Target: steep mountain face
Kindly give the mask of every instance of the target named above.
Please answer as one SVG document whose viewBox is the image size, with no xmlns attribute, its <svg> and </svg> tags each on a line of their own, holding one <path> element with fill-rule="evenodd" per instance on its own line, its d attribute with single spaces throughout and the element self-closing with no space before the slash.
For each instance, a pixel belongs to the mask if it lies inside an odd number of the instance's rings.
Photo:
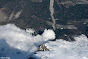
<svg viewBox="0 0 88 59">
<path fill-rule="evenodd" d="M 67 38 L 68 38 L 69 41 L 70 36 L 75 35 L 82 34 L 80 33 L 85 33 L 87 36 L 86 30 L 87 32 L 88 25 L 87 27 L 88 17 L 88 1 L 86 0 L 0 0 L 0 24 L 3 25 L 8 23 L 12 23 L 23 29 L 30 28 L 31 28 L 35 29 L 36 33 L 41 32 L 46 28 L 53 29 L 55 30 L 57 38 L 63 38 L 64 35 L 64 39 Z M 81 26 L 78 25 L 80 24 Z"/>
<path fill-rule="evenodd" d="M 52 20 L 49 19 L 50 17 L 49 13 L 50 15 L 49 7 L 49 1 L 46 1 L 42 3 L 38 2 L 33 2 L 29 0 L 24 0 L 26 1 L 20 0 L 16 1 L 18 0 L 11 0 L 13 1 L 9 1 L 9 2 L 4 4 L 4 5 L 0 10 L 0 16 L 1 14 L 0 21 L 1 23 L 0 24 L 10 23 L 14 23 L 18 26 L 24 29 L 29 28 L 30 27 L 35 29 L 36 30 L 40 30 L 38 29 L 44 30 L 44 28 L 51 28 L 51 27 L 47 22 Z"/>
</svg>

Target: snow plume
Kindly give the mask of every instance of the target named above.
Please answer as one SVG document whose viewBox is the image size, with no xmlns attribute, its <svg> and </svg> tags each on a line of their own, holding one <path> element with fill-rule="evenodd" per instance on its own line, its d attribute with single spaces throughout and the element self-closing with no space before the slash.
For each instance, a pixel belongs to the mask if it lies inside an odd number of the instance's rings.
<svg viewBox="0 0 88 59">
<path fill-rule="evenodd" d="M 46 30 L 45 28 L 43 35 L 44 41 L 46 39 L 47 42 L 47 39 L 55 39 L 55 35 L 53 31 L 51 30 Z M 50 33 L 51 33 L 51 34 L 50 35 Z"/>
<path fill-rule="evenodd" d="M 36 58 L 37 59 L 88 59 L 88 39 L 85 35 L 81 35 L 77 37 L 73 37 L 77 40 L 73 42 L 71 42 L 60 40 L 55 41 L 51 42 L 51 41 L 45 44 L 45 46 L 49 49 L 51 50 L 49 51 L 40 51 L 33 55 L 32 57 Z"/>
<path fill-rule="evenodd" d="M 26 33 L 26 31 L 19 28 L 12 24 L 6 24 L 8 25 L 0 26 L 0 57 L 10 57 L 12 59 L 26 59 L 30 57 L 31 55 L 37 51 L 39 45 L 40 46 L 42 44 L 43 44 L 48 41 L 51 40 L 55 39 L 55 33 L 51 30 L 50 29 L 43 31 L 45 32 L 41 35 L 34 36 L 30 33 L 33 33 L 33 30 L 31 29 L 30 28 L 28 32 L 28 29 Z"/>
</svg>

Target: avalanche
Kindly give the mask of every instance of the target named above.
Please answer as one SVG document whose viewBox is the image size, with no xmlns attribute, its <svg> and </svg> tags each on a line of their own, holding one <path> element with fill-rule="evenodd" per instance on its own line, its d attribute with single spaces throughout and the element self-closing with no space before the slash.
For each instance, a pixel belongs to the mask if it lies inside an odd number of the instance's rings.
<svg viewBox="0 0 88 59">
<path fill-rule="evenodd" d="M 21 29 L 17 27 L 13 24 L 6 24 L 8 25 L 0 26 L 0 57 L 10 57 L 10 59 L 27 59 L 34 53 L 35 53 L 40 45 L 43 44 L 48 41 L 51 40 L 55 39 L 55 32 L 54 34 L 53 30 L 47 29 L 49 30 L 46 29 L 42 35 L 38 35 L 34 36 L 32 35 L 33 31 L 32 29 L 29 29 L 29 32 L 27 29 L 26 31 Z"/>
<path fill-rule="evenodd" d="M 84 35 L 83 34 L 77 37 L 74 37 L 76 41 L 72 42 L 71 42 L 60 40 L 52 41 L 54 42 L 51 41 L 45 44 L 45 46 L 51 51 L 40 51 L 33 55 L 32 57 L 38 59 L 88 59 L 88 38 Z"/>
<path fill-rule="evenodd" d="M 88 59 L 88 38 L 84 35 L 83 34 L 77 37 L 75 37 L 73 38 L 77 41 L 71 42 L 66 41 L 59 39 L 61 40 L 52 41 L 48 41 L 51 40 L 55 39 L 55 34 L 53 30 L 47 29 L 49 30 L 45 29 L 43 34 L 42 35 L 38 35 L 34 36 L 31 34 L 34 33 L 34 30 L 30 29 L 25 30 L 27 31 L 21 29 L 17 27 L 13 24 L 6 24 L 8 25 L 0 26 L 0 57 L 10 57 L 10 59 L 27 59 L 32 56 L 33 58 L 42 59 Z M 41 45 L 43 44 L 50 50 L 48 51 L 40 51 L 36 52 L 38 49 L 40 45 Z M 37 52 L 36 53 L 36 54 L 33 53 Z M 44 44 L 45 43 L 47 44 Z"/>
</svg>

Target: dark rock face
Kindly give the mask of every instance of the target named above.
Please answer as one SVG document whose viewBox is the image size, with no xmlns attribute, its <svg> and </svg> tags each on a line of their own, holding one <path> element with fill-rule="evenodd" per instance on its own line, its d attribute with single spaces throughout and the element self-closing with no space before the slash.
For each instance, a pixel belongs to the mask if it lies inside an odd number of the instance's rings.
<svg viewBox="0 0 88 59">
<path fill-rule="evenodd" d="M 49 24 L 48 25 L 46 21 L 52 21 L 48 19 L 50 18 L 49 6 L 49 1 L 45 1 L 40 3 L 41 2 L 33 2 L 30 0 L 24 0 L 26 1 L 22 0 L 12 0 L 10 1 L 10 0 L 6 2 L 8 3 L 3 3 L 3 6 L 1 6 L 2 8 L 1 9 L 4 13 L 5 11 L 5 15 L 6 13 L 8 18 L 4 21 L 0 21 L 2 22 L 0 24 L 13 23 L 20 27 L 21 28 L 25 29 L 30 27 L 33 28 L 38 31 L 39 30 L 44 30 L 46 28 L 52 28 Z M 15 18 L 15 17 L 18 12 L 20 12 L 20 13 L 19 17 Z M 0 1 L 0 2 L 4 2 L 5 1 Z M 4 10 L 2 10 L 3 7 Z M 2 20 L 4 18 L 3 16 Z"/>
<path fill-rule="evenodd" d="M 33 0 L 0 0 L 0 25 L 3 25 L 8 23 L 12 23 L 23 29 L 30 28 L 32 28 L 36 30 L 36 33 L 40 32 L 44 32 L 42 31 L 46 28 L 49 29 L 53 29 L 51 25 L 49 24 L 53 22 L 50 15 L 49 4 L 50 6 L 50 0 L 35 0 L 37 1 Z M 54 17 L 56 20 L 56 30 L 55 30 L 57 38 L 61 38 L 66 37 L 63 35 L 67 35 L 67 37 L 71 37 L 71 35 L 78 35 L 83 33 L 84 34 L 88 35 L 87 32 L 88 28 L 87 24 L 88 25 L 88 5 L 87 0 L 85 4 L 85 1 L 80 2 L 77 0 L 55 0 L 54 5 Z M 80 3 L 82 4 L 79 4 Z"/>
</svg>

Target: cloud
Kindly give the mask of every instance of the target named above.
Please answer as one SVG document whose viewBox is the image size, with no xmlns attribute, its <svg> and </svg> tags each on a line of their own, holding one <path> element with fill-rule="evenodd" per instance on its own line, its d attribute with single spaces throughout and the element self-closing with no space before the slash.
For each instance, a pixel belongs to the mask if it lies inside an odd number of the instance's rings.
<svg viewBox="0 0 88 59">
<path fill-rule="evenodd" d="M 30 33 L 34 33 L 32 32 L 35 30 L 29 29 L 29 32 L 28 30 L 26 31 L 21 29 L 13 24 L 6 24 L 8 25 L 0 26 L 0 56 L 5 57 L 6 56 L 11 58 L 12 59 L 26 59 L 31 56 L 31 55 L 37 51 L 37 47 L 46 42 L 49 40 L 51 40 L 55 39 L 55 32 L 54 34 L 53 30 L 47 29 L 49 30 L 46 29 L 42 35 L 38 35 L 34 36 Z"/>
</svg>

